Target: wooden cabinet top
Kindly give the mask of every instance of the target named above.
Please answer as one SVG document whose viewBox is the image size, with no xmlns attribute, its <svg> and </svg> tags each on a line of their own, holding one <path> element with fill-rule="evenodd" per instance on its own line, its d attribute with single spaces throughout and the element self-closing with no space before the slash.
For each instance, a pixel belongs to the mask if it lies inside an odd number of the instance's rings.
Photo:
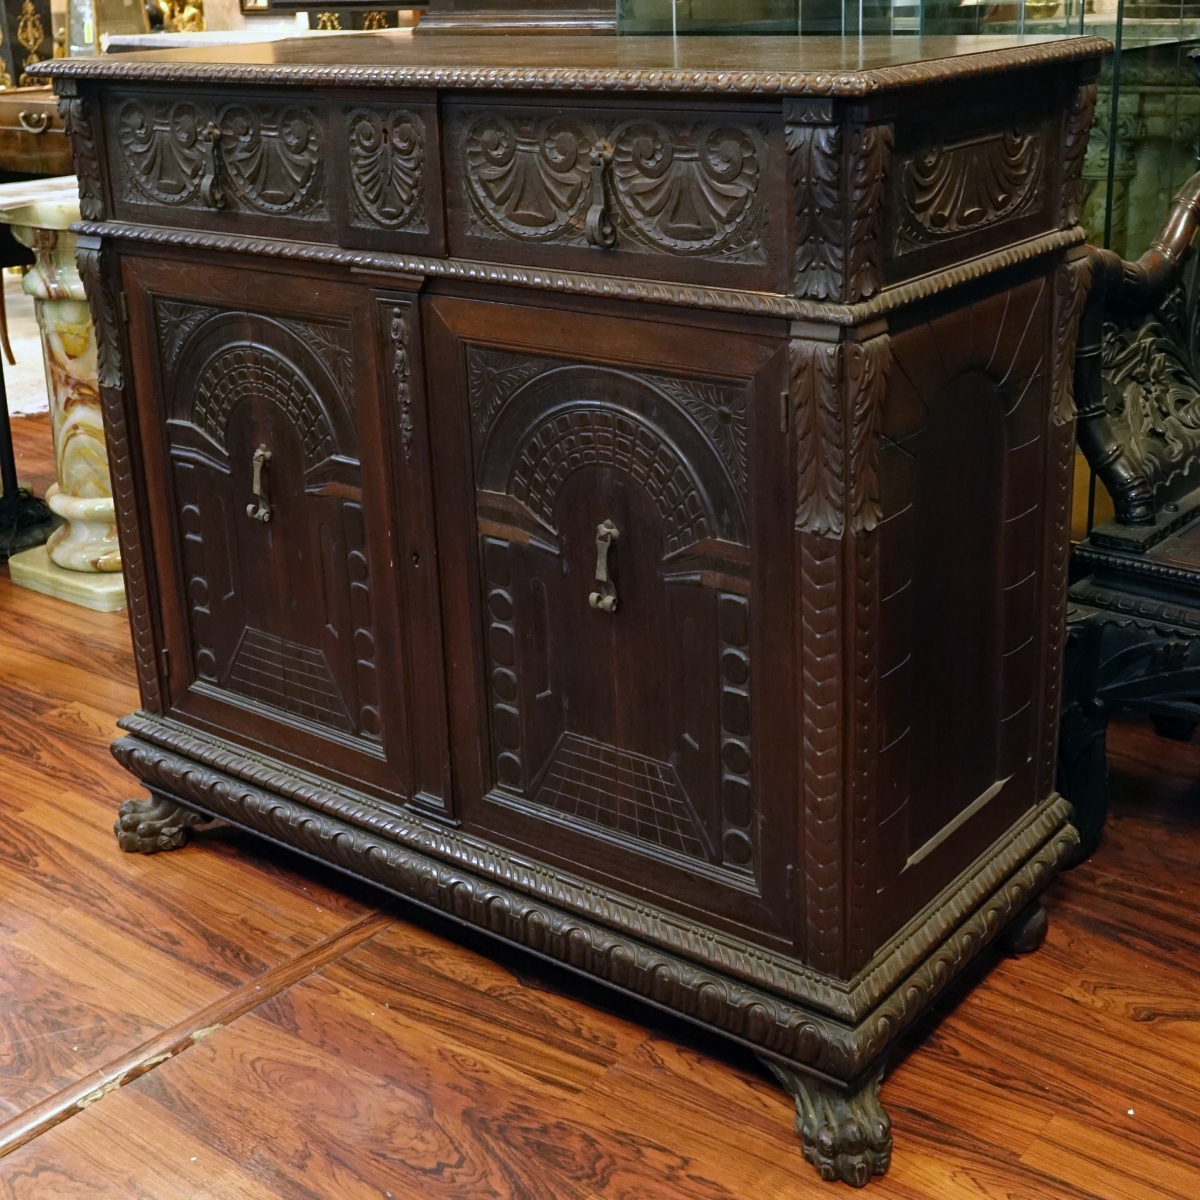
<svg viewBox="0 0 1200 1200">
<path fill-rule="evenodd" d="M 508 88 L 521 90 L 765 94 L 769 95 L 865 97 L 896 89 L 1098 57 L 1112 49 L 1108 40 L 1096 37 L 1020 36 L 906 37 L 692 37 L 676 40 L 663 37 L 422 36 L 385 32 L 291 39 L 279 42 L 151 51 L 136 54 L 54 60 L 34 67 L 33 74 L 66 78 L 188 82 L 334 85 L 421 88 Z"/>
</svg>

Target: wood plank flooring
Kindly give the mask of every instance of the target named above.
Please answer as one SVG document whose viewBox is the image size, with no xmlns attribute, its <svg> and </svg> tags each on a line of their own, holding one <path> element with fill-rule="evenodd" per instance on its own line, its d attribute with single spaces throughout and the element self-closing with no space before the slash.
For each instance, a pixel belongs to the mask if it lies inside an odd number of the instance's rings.
<svg viewBox="0 0 1200 1200">
<path fill-rule="evenodd" d="M 136 705 L 125 616 L 93 614 L 0 581 L 0 1198 L 11 1200 L 380 1200 L 500 1197 L 516 1200 L 749 1200 L 840 1195 L 801 1160 L 788 1102 L 752 1057 L 550 968 L 229 830 L 202 834 L 186 850 L 145 858 L 120 854 L 110 830 L 116 806 L 134 787 L 107 752 L 115 718 Z M 986 956 L 906 1040 L 882 1093 L 896 1130 L 892 1173 L 869 1187 L 878 1200 L 1196 1200 L 1200 1191 L 1200 746 L 1164 742 L 1136 722 L 1114 729 L 1115 811 L 1105 843 L 1091 861 L 1057 882 L 1049 894 L 1050 936 L 1040 953 L 1017 961 Z M 44 447 L 31 418 L 17 422 L 21 452 L 35 458 Z M 23 478 L 47 468 L 23 462 Z"/>
</svg>

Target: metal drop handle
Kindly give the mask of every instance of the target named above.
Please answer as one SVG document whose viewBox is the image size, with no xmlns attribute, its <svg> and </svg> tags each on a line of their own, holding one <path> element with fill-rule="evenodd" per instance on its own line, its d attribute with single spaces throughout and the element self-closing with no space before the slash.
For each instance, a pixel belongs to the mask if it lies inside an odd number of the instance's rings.
<svg viewBox="0 0 1200 1200">
<path fill-rule="evenodd" d="M 198 133 L 198 142 L 207 143 L 206 161 L 199 189 L 202 202 L 213 209 L 222 209 L 226 207 L 226 199 L 221 180 L 222 173 L 221 150 L 221 128 L 213 121 Z"/>
<path fill-rule="evenodd" d="M 271 459 L 271 452 L 264 446 L 259 446 L 253 453 L 253 477 L 252 490 L 258 504 L 249 503 L 246 508 L 247 515 L 254 519 L 265 523 L 270 521 L 271 509 L 266 490 L 265 470 Z"/>
<path fill-rule="evenodd" d="M 596 540 L 597 552 L 596 581 L 601 584 L 600 590 L 591 592 L 589 596 L 589 604 L 592 608 L 609 613 L 616 612 L 618 601 L 615 586 L 610 576 L 609 563 L 609 554 L 613 545 L 619 538 L 619 530 L 611 520 L 604 520 L 597 528 Z"/>
<path fill-rule="evenodd" d="M 18 114 L 18 122 L 23 129 L 32 134 L 39 135 L 45 132 L 49 126 L 50 120 L 49 114 L 43 111 L 36 111 L 21 110 Z"/>
</svg>

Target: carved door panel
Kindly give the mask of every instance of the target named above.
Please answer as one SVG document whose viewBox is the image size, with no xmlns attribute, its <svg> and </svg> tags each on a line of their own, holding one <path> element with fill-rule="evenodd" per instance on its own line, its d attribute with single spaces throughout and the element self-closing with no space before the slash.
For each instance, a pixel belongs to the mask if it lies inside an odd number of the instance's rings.
<svg viewBox="0 0 1200 1200">
<path fill-rule="evenodd" d="M 555 314 L 551 329 L 540 311 L 440 298 L 433 300 L 437 391 L 464 391 L 469 423 L 469 462 L 447 467 L 443 481 L 465 474 L 472 482 L 467 521 L 473 516 L 473 622 L 481 651 L 483 707 L 471 736 L 483 747 L 480 778 L 463 789 L 463 817 L 491 836 L 501 836 L 668 900 L 727 915 L 778 937 L 786 936 L 779 886 L 784 869 L 761 832 L 764 781 L 781 766 L 760 752 L 753 710 L 787 667 L 760 662 L 754 643 L 769 616 L 759 613 L 760 543 L 777 539 L 786 557 L 786 523 L 759 509 L 758 479 L 785 448 L 775 407 L 774 438 L 757 415 L 756 398 L 779 394 L 781 343 L 577 314 Z"/>
<path fill-rule="evenodd" d="M 144 423 L 163 441 L 166 477 L 149 479 L 161 578 L 178 580 L 174 599 L 164 586 L 163 622 L 170 667 L 172 713 L 252 744 L 406 794 L 402 696 L 390 665 L 398 656 L 395 588 L 388 572 L 389 519 L 379 421 L 376 309 L 383 310 L 367 291 L 317 280 L 141 261 L 126 263 L 135 372 Z M 162 411 L 145 412 L 157 394 Z"/>
</svg>

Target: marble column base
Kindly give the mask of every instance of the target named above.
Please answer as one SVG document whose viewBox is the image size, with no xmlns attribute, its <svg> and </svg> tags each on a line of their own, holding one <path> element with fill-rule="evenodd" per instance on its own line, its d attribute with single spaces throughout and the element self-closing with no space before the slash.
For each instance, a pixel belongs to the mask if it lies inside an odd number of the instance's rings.
<svg viewBox="0 0 1200 1200">
<path fill-rule="evenodd" d="M 8 561 L 11 579 L 14 584 L 98 611 L 117 611 L 125 608 L 126 602 L 123 577 L 120 573 L 83 572 L 61 568 L 51 561 L 45 546 L 38 546 L 11 556 Z"/>
</svg>

